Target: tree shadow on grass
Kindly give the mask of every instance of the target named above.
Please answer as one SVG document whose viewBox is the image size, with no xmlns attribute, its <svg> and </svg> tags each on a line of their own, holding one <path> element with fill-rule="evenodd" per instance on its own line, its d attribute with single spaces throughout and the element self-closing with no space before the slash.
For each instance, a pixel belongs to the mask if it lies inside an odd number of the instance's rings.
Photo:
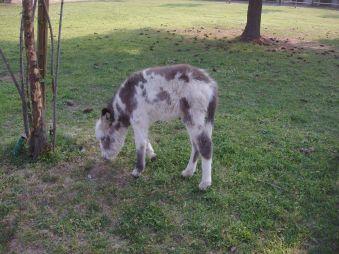
<svg viewBox="0 0 339 254">
<path fill-rule="evenodd" d="M 339 49 L 339 38 L 335 38 L 337 39 L 320 39 L 319 42 L 326 45 L 330 45 L 336 47 L 338 51 Z"/>
<path fill-rule="evenodd" d="M 278 244 L 289 247 L 328 250 L 335 250 L 335 204 L 326 201 L 331 195 L 317 196 L 317 188 L 323 187 L 330 193 L 333 183 L 328 181 L 328 174 L 331 179 L 335 166 L 326 162 L 332 155 L 326 152 L 327 146 L 323 147 L 322 154 L 326 172 L 320 172 L 313 157 L 306 157 L 284 143 L 290 133 L 274 134 L 274 125 L 270 134 L 265 128 L 265 122 L 275 122 L 277 117 L 283 117 L 300 108 L 300 98 L 305 90 L 279 79 L 281 75 L 281 66 L 297 65 L 300 71 L 289 74 L 295 77 L 292 83 L 302 83 L 303 79 L 297 73 L 310 70 L 295 55 L 290 62 L 284 52 L 277 53 L 267 52 L 265 47 L 242 43 L 215 35 L 218 29 L 212 31 L 199 27 L 196 35 L 186 35 L 181 31 L 145 28 L 136 30 L 118 30 L 112 33 L 91 35 L 63 41 L 62 64 L 60 75 L 59 103 L 60 123 L 77 126 L 77 140 L 69 138 L 58 138 L 61 155 L 50 170 L 61 161 L 67 163 L 68 156 L 80 157 L 78 140 L 89 138 L 81 133 L 93 131 L 96 113 L 86 115 L 77 111 L 70 111 L 64 102 L 71 97 L 80 105 L 90 105 L 97 113 L 121 82 L 132 72 L 150 66 L 180 63 L 188 63 L 207 69 L 219 83 L 220 101 L 215 131 L 215 165 L 221 168 L 231 161 L 231 173 L 216 170 L 213 188 L 204 194 L 197 191 L 198 179 L 197 175 L 188 181 L 180 180 L 179 173 L 185 167 L 189 154 L 188 139 L 184 143 L 180 130 L 161 128 L 155 133 L 162 137 L 154 143 L 159 150 L 160 160 L 147 166 L 150 173 L 145 172 L 145 177 L 128 184 L 122 180 L 128 177 L 126 169 L 121 176 L 110 173 L 111 165 L 94 161 L 83 167 L 71 164 L 75 172 L 65 171 L 63 177 L 73 179 L 67 193 L 61 188 L 50 192 L 61 197 L 70 194 L 63 204 L 63 210 L 53 203 L 57 217 L 68 218 L 66 236 L 80 228 L 88 235 L 91 231 L 109 234 L 113 231 L 126 239 L 135 247 L 154 243 L 154 239 L 165 245 L 168 240 L 170 245 L 179 242 L 187 250 L 192 247 L 190 238 L 196 239 L 197 248 L 202 251 L 215 250 L 224 250 L 235 245 L 241 250 L 251 250 L 264 241 L 266 245 L 279 239 Z M 97 229 L 91 224 L 95 219 L 80 225 L 73 222 L 81 219 L 76 213 L 67 213 L 77 209 L 83 202 L 99 215 L 108 209 L 108 216 L 112 216 L 111 209 L 118 204 L 117 221 L 113 230 L 102 227 Z M 306 116 L 304 121 L 293 123 L 280 119 L 275 125 L 295 125 L 295 129 L 316 132 L 320 131 L 315 127 L 308 127 L 305 123 L 312 122 Z M 132 168 L 134 153 L 132 142 L 128 141 L 126 153 L 119 158 Z M 10 117 L 17 115 L 12 121 L 19 121 L 19 109 L 14 109 L 9 105 L 4 105 Z M 258 132 L 235 128 L 246 124 L 264 129 Z M 111 200 L 114 195 L 115 201 L 101 209 L 99 200 Z M 4 42 L 5 49 L 14 50 L 17 45 Z M 311 49 L 303 52 L 304 57 L 314 57 Z M 316 87 L 309 84 L 304 86 L 319 93 Z M 13 143 L 4 150 L 6 155 L 12 150 Z M 240 143 L 242 138 L 249 135 L 246 145 Z M 282 150 L 273 146 L 280 143 L 286 145 Z M 315 98 L 313 104 L 321 104 L 322 98 Z M 226 139 L 233 134 L 239 141 Z M 334 126 L 332 122 L 328 121 L 324 124 Z M 232 131 L 245 131 L 239 135 Z M 89 174 L 94 180 L 87 181 Z M 88 218 L 97 218 L 91 213 Z M 15 165 L 28 164 L 24 161 Z M 263 150 L 255 150 L 263 145 Z M 267 115 L 271 109 L 273 115 Z M 113 185 L 106 179 L 112 179 Z M 178 234 L 185 236 L 179 239 Z"/>
</svg>

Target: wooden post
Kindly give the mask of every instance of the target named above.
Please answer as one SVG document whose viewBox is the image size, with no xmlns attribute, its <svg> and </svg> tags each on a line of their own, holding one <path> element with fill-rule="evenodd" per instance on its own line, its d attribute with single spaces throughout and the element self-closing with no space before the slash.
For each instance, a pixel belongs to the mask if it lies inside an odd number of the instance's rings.
<svg viewBox="0 0 339 254">
<path fill-rule="evenodd" d="M 38 0 L 38 26 L 37 43 L 38 51 L 37 49 L 38 59 L 38 64 L 40 71 L 41 79 L 42 77 L 41 84 L 41 89 L 43 101 L 43 106 L 45 110 L 46 107 L 45 83 L 45 76 L 47 72 L 47 56 L 48 34 L 48 23 L 46 11 L 47 12 L 49 11 L 49 0 L 43 0 Z M 43 1 L 45 2 L 45 8 L 44 5 Z M 46 6 L 46 10 L 45 9 Z"/>
</svg>

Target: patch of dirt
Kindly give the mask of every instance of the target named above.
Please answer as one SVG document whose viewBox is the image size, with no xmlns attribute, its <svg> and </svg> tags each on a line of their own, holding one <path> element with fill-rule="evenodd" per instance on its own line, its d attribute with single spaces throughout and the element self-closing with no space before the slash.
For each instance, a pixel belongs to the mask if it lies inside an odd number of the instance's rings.
<svg viewBox="0 0 339 254">
<path fill-rule="evenodd" d="M 109 244 L 110 242 L 110 248 L 113 250 L 111 251 L 115 250 L 118 250 L 124 246 L 127 246 L 128 244 L 129 243 L 125 240 L 117 236 L 111 236 L 108 238 Z"/>
<path fill-rule="evenodd" d="M 87 176 L 87 178 L 91 180 L 102 181 L 109 181 L 113 184 L 120 188 L 122 188 L 126 186 L 131 178 L 132 177 L 121 169 L 114 169 L 110 163 L 108 162 L 98 162 L 92 166 L 88 171 Z"/>
<path fill-rule="evenodd" d="M 45 169 L 28 169 L 13 170 L 8 173 L 19 176 L 24 179 L 24 192 L 17 195 L 17 199 L 20 204 L 20 219 L 14 216 L 3 222 L 10 237 L 6 243 L 6 247 L 9 253 L 46 253 L 46 247 L 37 240 L 30 242 L 25 242 L 22 238 L 22 232 L 29 232 L 34 225 L 33 221 L 28 219 L 32 214 L 36 215 L 36 211 L 42 207 L 46 208 L 48 212 L 57 216 L 62 216 L 62 211 L 58 211 L 59 205 L 72 204 L 79 191 L 74 185 L 78 181 L 94 181 L 98 185 L 114 185 L 117 190 L 126 187 L 132 179 L 128 172 L 119 165 L 115 167 L 111 162 L 106 162 L 94 157 L 92 159 L 90 152 L 85 159 L 82 157 L 74 158 L 70 161 L 64 161 Z M 102 212 L 111 219 L 113 224 L 117 223 L 115 218 L 112 214 L 112 207 L 120 202 L 120 199 L 108 193 L 95 197 L 102 208 Z M 69 240 L 67 236 L 58 236 L 52 230 L 46 229 L 37 229 L 34 234 L 37 239 L 44 238 L 54 242 L 62 242 L 67 244 Z M 122 239 L 112 237 L 111 249 L 116 249 L 126 244 Z M 83 204 L 75 204 L 73 208 L 80 213 L 84 212 Z M 81 235 L 76 239 L 86 245 L 86 240 Z M 89 199 L 94 198 L 89 191 Z"/>
<path fill-rule="evenodd" d="M 339 58 L 338 53 L 335 47 L 331 46 L 315 41 L 307 41 L 304 37 L 292 38 L 283 38 L 273 37 L 266 35 L 253 42 L 254 43 L 268 47 L 267 51 L 273 51 L 271 52 L 281 51 L 285 51 L 292 54 L 306 50 L 310 50 L 315 51 L 319 54 L 325 55 L 332 54 Z M 226 43 L 232 43 L 238 41 L 242 31 L 241 29 L 223 29 L 218 27 L 210 28 L 206 28 L 202 26 L 194 27 L 183 29 L 166 30 L 169 35 L 174 35 L 176 34 L 188 36 L 190 39 L 197 40 L 206 40 L 206 44 L 210 40 L 216 40 L 223 41 Z"/>
<path fill-rule="evenodd" d="M 323 44 L 316 41 L 306 41 L 302 38 L 298 39 L 292 38 L 288 38 L 282 39 L 274 37 L 271 37 L 267 39 L 270 43 L 268 45 L 269 47 L 267 51 L 277 52 L 278 51 L 283 51 L 291 54 L 302 53 L 302 52 L 307 50 L 311 50 L 316 52 L 316 54 L 329 55 L 333 54 L 336 58 L 338 53 L 335 47 Z"/>
<path fill-rule="evenodd" d="M 34 245 L 32 246 L 24 246 L 22 242 L 19 239 L 15 238 L 10 242 L 9 247 L 10 253 L 17 253 L 36 254 L 41 254 L 46 253 L 43 247 L 41 246 Z"/>
<path fill-rule="evenodd" d="M 213 40 L 220 39 L 225 39 L 230 38 L 228 39 L 233 39 L 240 35 L 242 31 L 239 29 L 223 29 L 218 27 L 210 28 L 206 28 L 202 26 L 197 26 L 199 27 L 193 27 L 185 29 L 167 30 L 167 33 L 176 33 L 185 35 L 194 38 L 199 39 L 203 38 L 204 39 L 215 39 Z"/>
</svg>

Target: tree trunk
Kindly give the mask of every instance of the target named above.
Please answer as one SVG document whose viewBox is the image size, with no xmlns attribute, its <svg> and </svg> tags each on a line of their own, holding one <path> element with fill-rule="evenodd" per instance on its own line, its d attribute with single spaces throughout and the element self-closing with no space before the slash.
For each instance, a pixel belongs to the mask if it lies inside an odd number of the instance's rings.
<svg viewBox="0 0 339 254">
<path fill-rule="evenodd" d="M 25 45 L 27 57 L 29 68 L 29 77 L 30 93 L 32 105 L 32 120 L 31 135 L 29 140 L 29 144 L 31 156 L 35 159 L 43 152 L 47 149 L 47 136 L 44 117 L 45 115 L 43 101 L 42 87 L 40 82 L 40 78 L 41 78 L 37 60 L 37 55 L 35 49 L 34 29 L 33 16 L 33 0 L 22 0 L 23 8 L 23 16 L 25 41 Z"/>
<path fill-rule="evenodd" d="M 261 20 L 262 4 L 262 0 L 249 0 L 248 10 L 247 15 L 247 23 L 245 29 L 241 35 L 241 39 L 245 41 L 250 41 L 255 40 L 260 38 L 260 26 Z"/>
</svg>

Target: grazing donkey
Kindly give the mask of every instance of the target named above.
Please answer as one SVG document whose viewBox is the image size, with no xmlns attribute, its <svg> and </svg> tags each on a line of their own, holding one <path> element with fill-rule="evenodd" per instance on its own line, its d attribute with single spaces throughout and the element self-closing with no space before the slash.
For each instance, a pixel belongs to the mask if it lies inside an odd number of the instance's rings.
<svg viewBox="0 0 339 254">
<path fill-rule="evenodd" d="M 100 144 L 102 154 L 105 159 L 117 156 L 123 146 L 127 130 L 130 124 L 133 129 L 137 155 L 136 164 L 132 173 L 133 177 L 138 177 L 145 168 L 145 154 L 151 159 L 155 159 L 156 155 L 148 138 L 148 131 L 151 124 L 156 121 L 165 121 L 180 117 L 188 130 L 192 150 L 187 167 L 181 174 L 185 177 L 191 177 L 195 171 L 199 154 L 202 158 L 202 179 L 199 185 L 200 190 L 204 190 L 211 185 L 212 143 L 212 131 L 215 111 L 217 104 L 217 84 L 204 70 L 184 64 L 168 66 L 149 68 L 135 73 L 125 80 L 109 104 L 101 111 L 101 117 L 96 124 L 96 137 Z"/>
</svg>

